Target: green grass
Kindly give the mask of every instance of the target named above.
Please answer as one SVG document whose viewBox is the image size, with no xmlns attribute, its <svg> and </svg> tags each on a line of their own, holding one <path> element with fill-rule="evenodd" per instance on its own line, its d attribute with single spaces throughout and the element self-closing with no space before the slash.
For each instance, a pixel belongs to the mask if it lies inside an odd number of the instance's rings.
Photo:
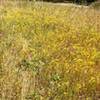
<svg viewBox="0 0 100 100">
<path fill-rule="evenodd" d="M 10 2 L 4 3 L 0 6 L 0 99 L 3 100 L 98 100 L 100 96 L 100 12 L 93 9 L 82 7 L 67 6 L 63 6 L 45 3 L 33 3 L 25 2 L 23 3 Z"/>
</svg>

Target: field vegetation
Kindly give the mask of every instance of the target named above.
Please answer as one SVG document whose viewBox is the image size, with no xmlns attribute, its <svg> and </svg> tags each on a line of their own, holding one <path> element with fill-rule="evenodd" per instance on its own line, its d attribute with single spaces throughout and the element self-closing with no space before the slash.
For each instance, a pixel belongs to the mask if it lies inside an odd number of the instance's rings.
<svg viewBox="0 0 100 100">
<path fill-rule="evenodd" d="M 51 3 L 27 2 L 14 2 L 10 2 L 2 3 L 0 6 L 0 100 L 99 100 L 100 98 L 100 12 L 92 8 L 86 7 L 80 7 L 68 5 L 56 5 Z"/>
</svg>

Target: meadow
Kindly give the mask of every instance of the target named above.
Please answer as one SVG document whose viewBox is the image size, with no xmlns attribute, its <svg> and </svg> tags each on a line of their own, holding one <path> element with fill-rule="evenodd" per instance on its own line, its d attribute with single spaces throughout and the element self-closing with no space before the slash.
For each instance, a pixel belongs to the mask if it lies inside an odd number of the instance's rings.
<svg viewBox="0 0 100 100">
<path fill-rule="evenodd" d="M 10 1 L 12 2 L 8 2 L 0 4 L 0 100 L 99 100 L 100 98 L 100 11 L 92 8 L 82 6 L 64 5 L 56 5 L 51 3 L 27 2 L 16 2 Z"/>
</svg>

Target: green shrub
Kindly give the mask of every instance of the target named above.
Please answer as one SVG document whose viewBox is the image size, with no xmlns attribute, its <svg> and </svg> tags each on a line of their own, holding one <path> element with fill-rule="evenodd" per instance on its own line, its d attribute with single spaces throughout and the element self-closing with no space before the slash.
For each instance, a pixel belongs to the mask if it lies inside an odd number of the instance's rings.
<svg viewBox="0 0 100 100">
<path fill-rule="evenodd" d="M 99 11 L 100 7 L 100 2 L 98 1 L 99 2 L 95 2 L 90 5 L 91 8 L 98 9 Z"/>
</svg>

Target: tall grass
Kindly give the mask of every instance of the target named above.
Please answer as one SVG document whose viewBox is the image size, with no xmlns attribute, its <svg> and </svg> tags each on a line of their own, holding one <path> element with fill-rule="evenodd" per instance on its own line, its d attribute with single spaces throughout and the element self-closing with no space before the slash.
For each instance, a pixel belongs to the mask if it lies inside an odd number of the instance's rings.
<svg viewBox="0 0 100 100">
<path fill-rule="evenodd" d="M 0 100 L 99 100 L 100 98 L 100 12 L 96 11 L 97 10 L 82 7 L 66 6 L 62 6 L 44 3 L 34 3 L 36 2 L 30 3 L 28 2 L 19 4 L 15 2 L 8 2 L 0 5 Z"/>
</svg>

